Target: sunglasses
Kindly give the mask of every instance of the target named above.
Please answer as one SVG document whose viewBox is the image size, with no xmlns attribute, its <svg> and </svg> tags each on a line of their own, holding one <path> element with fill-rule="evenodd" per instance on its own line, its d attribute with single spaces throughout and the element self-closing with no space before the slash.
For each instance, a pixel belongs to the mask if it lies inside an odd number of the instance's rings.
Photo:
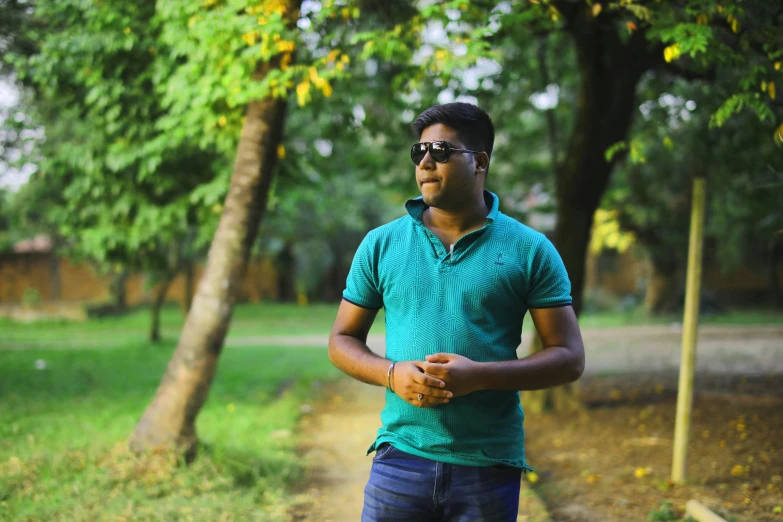
<svg viewBox="0 0 783 522">
<path fill-rule="evenodd" d="M 423 142 L 414 144 L 411 149 L 410 154 L 412 162 L 417 165 L 422 161 L 428 151 L 433 160 L 440 163 L 446 163 L 452 152 L 480 153 L 482 151 L 475 151 L 466 149 L 456 148 L 452 146 L 446 141 L 435 141 L 431 142 Z"/>
</svg>

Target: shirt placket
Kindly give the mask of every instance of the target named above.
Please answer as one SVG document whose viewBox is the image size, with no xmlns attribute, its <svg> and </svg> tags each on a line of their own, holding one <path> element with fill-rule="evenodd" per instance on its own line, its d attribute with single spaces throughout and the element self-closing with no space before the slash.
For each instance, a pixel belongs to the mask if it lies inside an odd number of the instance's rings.
<svg viewBox="0 0 783 522">
<path fill-rule="evenodd" d="M 480 234 L 490 225 L 491 221 L 488 221 L 484 226 L 463 236 L 455 243 L 451 246 L 450 250 L 446 250 L 443 244 L 437 236 L 433 233 L 422 223 L 417 223 L 421 228 L 429 240 L 436 254 L 436 259 L 440 270 L 450 270 L 454 262 L 464 253 L 464 249 L 458 249 L 459 246 L 463 245 L 472 238 Z"/>
</svg>

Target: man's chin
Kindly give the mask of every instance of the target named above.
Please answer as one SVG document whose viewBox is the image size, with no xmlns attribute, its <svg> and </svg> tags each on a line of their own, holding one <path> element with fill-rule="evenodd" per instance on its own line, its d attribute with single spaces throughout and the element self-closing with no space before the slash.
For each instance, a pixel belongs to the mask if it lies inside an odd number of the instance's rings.
<svg viewBox="0 0 783 522">
<path fill-rule="evenodd" d="M 432 207 L 438 207 L 441 200 L 442 199 L 439 194 L 423 193 L 422 196 L 422 200 L 427 206 Z"/>
</svg>

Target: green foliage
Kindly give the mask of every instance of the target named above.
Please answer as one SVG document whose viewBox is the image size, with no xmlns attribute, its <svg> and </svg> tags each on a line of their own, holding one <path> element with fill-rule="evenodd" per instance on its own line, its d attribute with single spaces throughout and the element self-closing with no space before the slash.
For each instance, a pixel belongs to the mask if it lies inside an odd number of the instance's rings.
<svg viewBox="0 0 783 522">
<path fill-rule="evenodd" d="M 767 137 L 771 129 L 749 113 L 740 114 L 728 121 L 722 129 L 708 130 L 709 120 L 724 91 L 721 85 L 696 86 L 680 81 L 666 84 L 667 95 L 658 96 L 660 80 L 650 79 L 642 84 L 642 115 L 633 129 L 633 141 L 641 143 L 647 163 L 634 161 L 621 165 L 602 203 L 603 209 L 619 211 L 618 221 L 624 230 L 633 232 L 654 263 L 672 273 L 684 265 L 687 249 L 692 176 L 700 174 L 707 177 L 708 210 L 705 233 L 707 263 L 727 269 L 743 264 L 761 267 L 766 260 L 776 236 L 783 227 L 783 191 L 776 187 L 783 175 L 783 161 L 776 146 Z"/>
<path fill-rule="evenodd" d="M 725 127 L 748 106 L 765 123 L 779 119 L 774 101 L 782 53 L 772 6 L 690 0 L 684 4 L 657 3 L 645 6 L 627 2 L 476 2 L 455 0 L 422 4 L 402 0 L 382 5 L 371 2 L 306 2 L 296 14 L 292 2 L 227 0 L 115 3 L 38 1 L 32 13 L 16 9 L 13 45 L 3 59 L 35 93 L 29 124 L 46 126 L 40 172 L 31 180 L 47 209 L 37 221 L 54 228 L 74 251 L 108 266 L 120 265 L 152 271 L 171 270 L 178 260 L 202 256 L 220 216 L 247 102 L 267 96 L 292 97 L 279 171 L 281 176 L 270 197 L 269 222 L 259 247 L 274 254 L 276 246 L 289 240 L 308 242 L 298 250 L 342 264 L 356 238 L 338 246 L 340 229 L 361 232 L 397 211 L 406 197 L 416 195 L 406 151 L 412 138 L 407 127 L 415 113 L 438 101 L 473 99 L 494 116 L 498 132 L 488 186 L 503 195 L 504 210 L 523 220 L 535 210 L 553 209 L 554 173 L 564 159 L 579 100 L 581 77 L 575 61 L 575 48 L 565 28 L 576 19 L 616 31 L 623 46 L 636 31 L 644 32 L 654 55 L 650 67 L 662 81 L 643 84 L 644 100 L 669 92 L 672 73 L 720 78 L 719 87 L 694 97 L 699 107 L 710 107 L 712 125 Z M 653 137 L 632 136 L 602 152 L 609 162 L 628 157 L 637 166 L 687 152 L 667 129 Z M 299 260 L 303 271 L 324 272 L 310 260 Z M 329 155 L 317 151 L 316 140 L 331 147 Z M 682 184 L 674 181 L 670 192 L 682 192 Z"/>
</svg>

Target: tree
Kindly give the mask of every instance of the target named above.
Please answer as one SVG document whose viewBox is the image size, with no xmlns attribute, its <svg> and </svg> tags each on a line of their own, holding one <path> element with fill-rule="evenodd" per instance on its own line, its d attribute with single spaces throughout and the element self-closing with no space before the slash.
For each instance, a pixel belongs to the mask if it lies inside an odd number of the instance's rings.
<svg viewBox="0 0 783 522">
<path fill-rule="evenodd" d="M 601 206 L 614 212 L 621 229 L 632 233 L 649 258 L 652 272 L 648 280 L 645 304 L 650 313 L 670 312 L 681 306 L 682 290 L 680 281 L 687 251 L 687 229 L 681 225 L 689 220 L 691 175 L 702 173 L 707 176 L 709 188 L 709 212 L 705 234 L 705 254 L 709 263 L 727 270 L 741 265 L 769 268 L 770 275 L 775 274 L 774 244 L 783 226 L 783 191 L 774 189 L 775 180 L 779 183 L 783 166 L 778 149 L 769 137 L 775 128 L 773 124 L 764 124 L 751 114 L 741 114 L 729 121 L 719 130 L 708 130 L 709 119 L 723 98 L 719 80 L 698 83 L 670 82 L 667 86 L 649 85 L 661 81 L 654 78 L 641 87 L 641 96 L 653 95 L 642 103 L 642 115 L 632 132 L 630 161 L 621 166 Z M 770 276 L 770 302 L 775 300 L 776 281 Z"/>
<path fill-rule="evenodd" d="M 24 41 L 36 42 L 25 47 L 25 53 L 10 53 L 6 58 L 24 85 L 35 93 L 32 115 L 46 130 L 46 140 L 34 151 L 40 169 L 30 183 L 44 194 L 53 194 L 57 203 L 35 211 L 70 255 L 87 259 L 113 275 L 112 293 L 116 302 L 109 307 L 124 309 L 124 282 L 129 271 L 144 271 L 158 287 L 153 301 L 150 340 L 159 341 L 159 312 L 166 289 L 176 274 L 199 256 L 216 225 L 211 208 L 221 189 L 215 185 L 215 170 L 225 156 L 209 147 L 200 148 L 192 141 L 167 141 L 156 125 L 164 111 L 154 91 L 158 75 L 165 75 L 166 60 L 155 60 L 156 54 L 169 52 L 159 39 L 160 27 L 154 22 L 155 2 L 120 6 L 102 4 L 95 6 L 78 3 L 38 2 L 27 10 L 18 33 Z"/>
</svg>

